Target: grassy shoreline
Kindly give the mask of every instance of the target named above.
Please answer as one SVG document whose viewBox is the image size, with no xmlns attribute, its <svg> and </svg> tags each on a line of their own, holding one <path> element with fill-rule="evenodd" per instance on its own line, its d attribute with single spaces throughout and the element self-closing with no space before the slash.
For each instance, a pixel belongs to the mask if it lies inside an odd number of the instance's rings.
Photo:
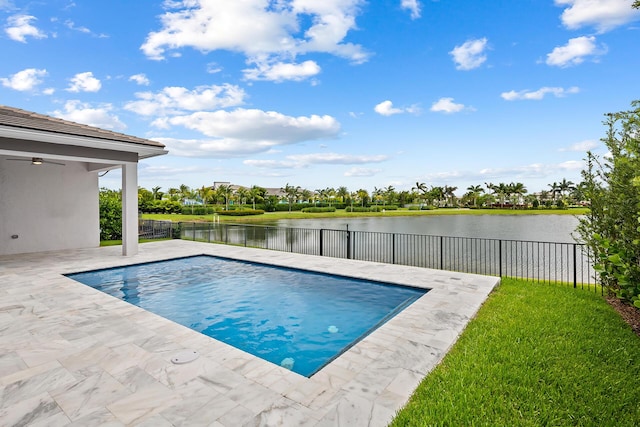
<svg viewBox="0 0 640 427">
<path fill-rule="evenodd" d="M 439 209 L 421 211 L 415 210 L 401 209 L 382 212 L 345 212 L 345 210 L 338 210 L 334 212 L 314 213 L 304 213 L 299 211 L 287 212 L 267 212 L 262 215 L 248 216 L 231 216 L 217 215 L 216 219 L 222 222 L 240 223 L 249 222 L 270 222 L 282 219 L 341 218 L 374 217 L 392 217 L 454 215 L 585 215 L 589 208 L 555 209 L 522 210 L 516 209 L 451 209 L 443 208 Z M 142 214 L 142 219 L 165 220 L 176 222 L 212 222 L 215 215 L 154 214 Z"/>
</svg>

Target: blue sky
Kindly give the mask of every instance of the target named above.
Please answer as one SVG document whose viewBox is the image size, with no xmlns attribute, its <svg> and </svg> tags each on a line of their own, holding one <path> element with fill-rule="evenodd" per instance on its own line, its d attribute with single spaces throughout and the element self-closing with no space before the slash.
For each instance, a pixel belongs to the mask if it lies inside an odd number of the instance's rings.
<svg viewBox="0 0 640 427">
<path fill-rule="evenodd" d="M 640 11 L 631 8 L 632 0 L 429 1 L 425 0 L 189 0 L 182 1 L 68 0 L 28 1 L 0 0 L 0 103 L 158 141 L 168 146 L 168 155 L 140 162 L 139 184 L 147 188 L 188 186 L 196 188 L 221 180 L 247 186 L 283 187 L 287 184 L 310 189 L 345 186 L 351 191 L 392 186 L 397 190 L 410 190 L 418 182 L 436 186 L 456 186 L 460 196 L 470 184 L 523 182 L 530 193 L 549 189 L 548 184 L 565 178 L 579 183 L 586 149 L 603 155 L 604 114 L 629 108 L 632 100 L 640 98 Z M 119 188 L 119 172 L 112 171 L 100 180 L 100 186 Z"/>
</svg>

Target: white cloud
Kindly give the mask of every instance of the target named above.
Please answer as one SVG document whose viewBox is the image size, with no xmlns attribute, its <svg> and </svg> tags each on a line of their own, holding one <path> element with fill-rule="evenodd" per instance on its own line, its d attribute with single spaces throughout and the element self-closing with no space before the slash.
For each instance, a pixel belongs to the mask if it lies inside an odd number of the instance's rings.
<svg viewBox="0 0 640 427">
<path fill-rule="evenodd" d="M 551 94 L 557 97 L 564 97 L 569 94 L 574 94 L 579 93 L 580 89 L 577 87 L 571 87 L 567 89 L 559 87 L 543 87 L 535 91 L 530 91 L 526 90 L 505 92 L 501 94 L 502 98 L 508 101 L 521 100 L 542 100 L 546 94 Z"/>
<path fill-rule="evenodd" d="M 553 66 L 558 66 L 564 68 L 570 66 L 579 64 L 583 62 L 585 57 L 592 55 L 600 55 L 606 53 L 606 48 L 598 49 L 595 43 L 595 36 L 582 36 L 580 37 L 570 39 L 566 45 L 554 48 L 552 52 L 547 55 L 546 64 Z"/>
<path fill-rule="evenodd" d="M 244 75 L 246 80 L 265 80 L 279 82 L 287 80 L 296 81 L 301 81 L 314 76 L 320 73 L 320 67 L 315 61 L 307 60 L 300 64 L 279 62 L 275 63 L 257 63 L 256 68 L 243 70 Z"/>
<path fill-rule="evenodd" d="M 124 130 L 127 126 L 119 120 L 117 116 L 111 113 L 113 110 L 113 106 L 107 103 L 94 107 L 87 103 L 83 103 L 78 100 L 70 100 L 65 103 L 63 111 L 57 110 L 50 113 L 52 116 L 71 121 L 101 128 L 113 130 Z"/>
<path fill-rule="evenodd" d="M 292 155 L 286 156 L 284 160 L 245 160 L 243 164 L 250 166 L 268 169 L 293 169 L 304 168 L 316 164 L 323 164 L 344 165 L 357 164 L 378 163 L 388 160 L 388 156 L 384 155 L 349 155 L 334 153 L 313 153 L 301 155 Z"/>
<path fill-rule="evenodd" d="M 467 107 L 462 104 L 456 104 L 453 98 L 449 97 L 443 97 L 437 101 L 432 104 L 430 111 L 434 112 L 438 112 L 447 113 L 447 114 L 460 112 L 466 110 L 475 111 L 474 107 Z"/>
<path fill-rule="evenodd" d="M 31 91 L 38 85 L 42 83 L 41 78 L 47 75 L 47 71 L 44 69 L 29 68 L 16 73 L 7 78 L 0 78 L 0 82 L 2 82 L 3 86 L 19 91 Z"/>
<path fill-rule="evenodd" d="M 420 109 L 417 105 L 413 105 L 409 107 L 401 108 L 397 108 L 393 107 L 393 103 L 389 100 L 385 100 L 374 107 L 374 111 L 379 114 L 384 116 L 388 116 L 405 113 L 418 114 L 420 113 Z M 352 113 L 350 113 L 354 119 L 356 116 Z"/>
<path fill-rule="evenodd" d="M 421 17 L 421 6 L 418 0 L 401 0 L 401 8 L 409 10 L 411 13 L 411 17 L 412 19 L 416 19 Z"/>
<path fill-rule="evenodd" d="M 287 156 L 287 158 L 303 164 L 351 164 L 374 163 L 382 162 L 388 160 L 388 156 L 384 155 L 349 155 L 333 153 L 316 153 L 314 154 L 293 155 Z"/>
<path fill-rule="evenodd" d="M 369 177 L 374 176 L 382 171 L 382 169 L 378 169 L 364 168 L 354 167 L 345 172 L 344 175 L 346 177 Z"/>
<path fill-rule="evenodd" d="M 220 72 L 222 71 L 222 67 L 218 65 L 218 64 L 214 62 L 211 62 L 207 64 L 207 73 L 211 74 L 215 74 Z"/>
<path fill-rule="evenodd" d="M 136 74 L 129 77 L 129 81 L 133 81 L 139 85 L 149 86 L 150 82 L 148 78 L 144 73 L 139 73 L 141 74 Z"/>
<path fill-rule="evenodd" d="M 487 47 L 488 40 L 484 38 L 467 41 L 461 45 L 454 48 L 449 54 L 452 55 L 453 59 L 456 64 L 456 69 L 461 70 L 471 70 L 477 68 L 485 62 L 487 58 L 485 54 Z"/>
<path fill-rule="evenodd" d="M 87 34 L 91 34 L 92 32 L 88 28 L 81 26 L 76 26 L 74 22 L 70 20 L 66 20 L 64 24 L 67 28 L 80 32 Z"/>
<path fill-rule="evenodd" d="M 562 23 L 569 29 L 578 29 L 587 26 L 593 26 L 600 32 L 605 32 L 622 25 L 640 19 L 640 11 L 631 7 L 633 0 L 555 0 L 555 4 L 562 7 L 568 6 L 563 12 L 561 16 Z"/>
<path fill-rule="evenodd" d="M 192 114 L 165 118 L 161 121 L 164 126 L 181 126 L 200 133 L 211 139 L 194 139 L 186 140 L 162 138 L 156 140 L 165 143 L 172 154 L 189 157 L 209 157 L 226 158 L 264 152 L 281 145 L 289 145 L 312 140 L 331 138 L 336 138 L 340 131 L 340 125 L 333 117 L 316 115 L 296 117 L 287 116 L 277 112 L 240 108 L 233 111 L 197 112 Z"/>
<path fill-rule="evenodd" d="M 161 16 L 162 28 L 158 31 L 149 33 L 141 49 L 149 58 L 159 60 L 164 58 L 167 51 L 190 47 L 206 53 L 216 50 L 228 50 L 242 53 L 252 60 L 259 58 L 291 58 L 297 55 L 313 52 L 327 53 L 347 58 L 356 63 L 368 60 L 368 55 L 360 45 L 344 42 L 348 32 L 356 28 L 355 19 L 364 0 L 280 0 L 276 1 L 252 0 L 221 0 L 214 2 L 202 0 L 177 0 L 164 3 L 170 10 Z"/>
<path fill-rule="evenodd" d="M 124 108 L 142 115 L 155 115 L 178 114 L 187 111 L 209 110 L 243 105 L 246 94 L 240 87 L 229 84 L 218 85 L 200 86 L 192 90 L 182 87 L 165 87 L 159 92 L 140 92 L 135 94 L 138 100 L 126 103 Z"/>
<path fill-rule="evenodd" d="M 74 77 L 70 79 L 71 83 L 70 85 L 66 90 L 70 92 L 98 92 L 101 88 L 101 84 L 100 80 L 94 77 L 92 72 L 86 72 L 82 73 L 77 73 Z"/>
<path fill-rule="evenodd" d="M 402 109 L 394 108 L 393 105 L 392 101 L 388 100 L 387 100 L 378 104 L 374 107 L 374 111 L 381 115 L 385 116 L 389 116 L 402 113 L 403 111 Z"/>
<path fill-rule="evenodd" d="M 562 148 L 558 151 L 567 152 L 586 152 L 594 149 L 599 147 L 600 143 L 596 141 L 592 140 L 587 140 L 578 142 L 566 148 Z"/>
<path fill-rule="evenodd" d="M 39 39 L 48 37 L 47 35 L 36 27 L 31 24 L 31 22 L 37 20 L 34 16 L 26 15 L 15 15 L 9 17 L 7 20 L 7 24 L 5 27 L 5 31 L 9 38 L 19 42 L 26 43 L 26 37 L 31 37 Z"/>
</svg>

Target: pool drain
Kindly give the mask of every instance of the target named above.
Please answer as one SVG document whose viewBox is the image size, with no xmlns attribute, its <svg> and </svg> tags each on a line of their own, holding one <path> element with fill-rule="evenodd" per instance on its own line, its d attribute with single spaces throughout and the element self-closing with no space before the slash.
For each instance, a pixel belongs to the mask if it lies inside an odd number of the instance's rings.
<svg viewBox="0 0 640 427">
<path fill-rule="evenodd" d="M 171 362 L 175 364 L 183 364 L 191 362 L 194 360 L 196 360 L 199 356 L 198 352 L 194 350 L 187 350 L 177 354 L 176 356 L 171 359 Z"/>
</svg>

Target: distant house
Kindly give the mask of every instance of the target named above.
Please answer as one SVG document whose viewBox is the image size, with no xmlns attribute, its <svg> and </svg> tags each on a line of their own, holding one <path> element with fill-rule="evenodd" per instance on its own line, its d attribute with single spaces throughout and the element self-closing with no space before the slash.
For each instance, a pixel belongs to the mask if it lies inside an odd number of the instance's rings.
<svg viewBox="0 0 640 427">
<path fill-rule="evenodd" d="M 123 255 L 132 255 L 138 252 L 138 192 L 137 167 L 139 160 L 168 153 L 163 144 L 153 141 L 59 119 L 27 111 L 0 105 L 0 255 L 24 253 L 99 246 L 99 237 L 98 174 L 113 169 L 122 168 L 123 212 Z"/>
</svg>

